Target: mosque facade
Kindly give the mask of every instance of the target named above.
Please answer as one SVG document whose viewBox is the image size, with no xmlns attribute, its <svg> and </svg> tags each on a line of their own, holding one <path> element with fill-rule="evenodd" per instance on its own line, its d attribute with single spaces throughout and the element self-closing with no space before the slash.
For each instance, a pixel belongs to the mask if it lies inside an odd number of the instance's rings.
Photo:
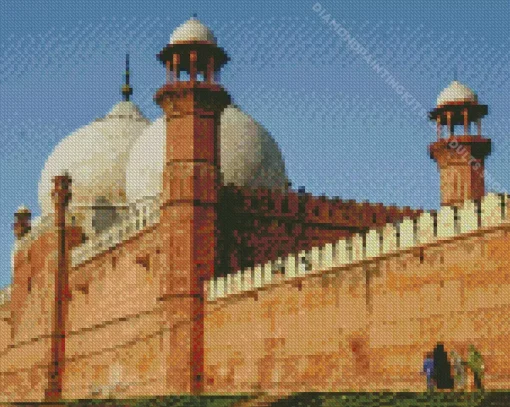
<svg viewBox="0 0 510 407">
<path fill-rule="evenodd" d="M 158 57 L 166 71 L 166 80 L 154 97 L 164 115 L 151 123 L 132 101 L 128 67 L 122 100 L 105 116 L 72 133 L 57 145 L 44 166 L 39 185 L 40 218 L 33 219 L 29 209 L 21 206 L 14 215 L 15 246 L 12 252 L 12 285 L 0 292 L 0 402 L 40 402 L 66 399 L 119 398 L 181 394 L 367 390 L 425 390 L 425 381 L 420 373 L 423 355 L 439 343 L 463 356 L 474 343 L 486 359 L 486 388 L 501 389 L 510 387 L 510 370 L 504 338 L 510 328 L 504 317 L 510 307 L 510 275 L 507 270 L 510 222 L 507 195 L 485 193 L 484 166 L 492 141 L 482 135 L 481 119 L 489 112 L 471 89 L 455 80 L 441 93 L 429 117 L 437 124 L 437 139 L 428 149 L 440 172 L 441 209 L 434 212 L 311 195 L 301 188 L 294 190 L 288 178 L 282 153 L 268 131 L 232 102 L 229 93 L 218 83 L 220 68 L 230 60 L 210 30 L 194 17 L 176 29 Z"/>
</svg>

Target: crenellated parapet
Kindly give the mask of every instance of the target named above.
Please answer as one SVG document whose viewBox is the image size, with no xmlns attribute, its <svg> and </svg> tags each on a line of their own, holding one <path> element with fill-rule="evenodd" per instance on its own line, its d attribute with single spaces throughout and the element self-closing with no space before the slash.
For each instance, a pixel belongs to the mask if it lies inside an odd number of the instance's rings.
<svg viewBox="0 0 510 407">
<path fill-rule="evenodd" d="M 352 200 L 343 200 L 338 197 L 314 196 L 303 189 L 284 191 L 277 189 L 260 188 L 254 189 L 227 184 L 221 191 L 222 204 L 226 205 L 224 210 L 241 215 L 249 215 L 263 217 L 276 217 L 284 219 L 299 219 L 308 223 L 327 224 L 349 227 L 368 227 L 385 224 L 403 216 L 414 217 L 418 216 L 422 211 L 408 207 L 386 206 L 381 203 L 359 202 Z"/>
<path fill-rule="evenodd" d="M 286 256 L 291 253 L 334 242 L 342 238 L 393 222 L 399 221 L 404 217 L 416 218 L 422 211 L 366 202 L 357 202 L 353 200 L 343 200 L 337 197 L 313 196 L 302 188 L 297 191 L 272 189 L 239 187 L 229 184 L 220 190 L 218 213 L 220 236 L 219 240 L 220 250 L 220 265 L 215 275 L 224 275 L 232 273 L 241 268 L 252 267 L 256 264 Z"/>
<path fill-rule="evenodd" d="M 313 233 L 322 235 L 330 241 L 335 240 L 323 233 L 325 228 L 335 229 L 336 234 L 346 231 L 350 233 L 391 222 L 398 220 L 405 216 L 415 218 L 422 211 L 365 202 L 359 203 L 352 200 L 344 200 L 322 196 L 313 196 L 308 193 L 294 191 L 290 192 L 262 188 L 254 189 L 230 185 L 222 189 L 220 211 L 228 216 L 229 220 L 234 220 L 234 224 L 230 229 L 223 224 L 223 234 L 231 233 L 241 235 L 246 232 L 237 228 L 239 224 L 245 227 L 253 226 L 256 233 L 252 239 L 261 240 L 266 237 L 259 222 L 282 220 L 280 227 L 287 225 L 284 230 L 277 232 L 283 237 L 287 230 L 291 236 L 294 229 L 302 230 L 304 244 L 310 239 L 314 239 Z M 161 196 L 145 198 L 131 204 L 125 218 L 111 228 L 99 234 L 90 236 L 87 241 L 71 251 L 71 267 L 76 267 L 104 252 L 128 240 L 141 231 L 159 222 Z M 25 241 L 41 233 L 42 228 L 38 226 L 16 244 L 23 245 Z M 49 218 L 45 222 L 47 230 L 51 229 L 53 222 Z M 306 231 L 306 227 L 315 229 L 312 233 Z M 224 248 L 228 255 L 232 255 L 229 248 Z M 298 243 L 299 249 L 303 245 Z"/>
<path fill-rule="evenodd" d="M 83 244 L 75 248 L 71 253 L 71 263 L 72 267 L 76 267 L 92 259 L 102 253 L 130 239 L 142 231 L 158 223 L 160 218 L 160 196 L 143 199 L 131 204 L 128 215 L 122 221 L 106 231 L 91 237 Z"/>
<path fill-rule="evenodd" d="M 270 285 L 303 277 L 311 273 L 317 274 L 329 271 L 335 268 L 347 266 L 379 257 L 394 255 L 412 248 L 450 239 L 460 235 L 497 226 L 509 219 L 510 202 L 509 195 L 491 193 L 476 201 L 466 201 L 462 207 L 444 206 L 437 212 L 424 212 L 413 218 L 406 216 L 401 221 L 388 223 L 381 227 L 372 228 L 366 232 L 357 233 L 349 237 L 340 239 L 333 243 L 329 243 L 293 253 L 287 256 L 250 267 L 222 277 L 217 277 L 206 282 L 207 297 L 210 302 L 233 295 L 248 292 L 254 292 Z"/>
</svg>

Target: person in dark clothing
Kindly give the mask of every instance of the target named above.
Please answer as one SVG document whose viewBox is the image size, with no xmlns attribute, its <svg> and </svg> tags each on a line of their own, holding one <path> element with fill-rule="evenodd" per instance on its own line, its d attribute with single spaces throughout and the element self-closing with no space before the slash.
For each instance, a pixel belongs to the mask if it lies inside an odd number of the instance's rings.
<svg viewBox="0 0 510 407">
<path fill-rule="evenodd" d="M 446 353 L 443 343 L 438 343 L 435 348 L 433 354 L 433 359 L 434 363 L 433 374 L 437 389 L 453 389 L 454 385 L 454 381 L 451 374 L 451 365 L 448 359 L 447 351 Z"/>
</svg>

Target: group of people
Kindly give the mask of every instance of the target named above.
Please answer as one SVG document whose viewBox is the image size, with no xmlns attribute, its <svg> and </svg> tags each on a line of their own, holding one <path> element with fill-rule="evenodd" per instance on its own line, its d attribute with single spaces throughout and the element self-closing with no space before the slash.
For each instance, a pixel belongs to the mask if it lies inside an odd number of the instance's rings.
<svg viewBox="0 0 510 407">
<path fill-rule="evenodd" d="M 483 390 L 483 385 L 484 365 L 483 358 L 479 351 L 473 345 L 469 345 L 466 361 L 462 359 L 461 355 L 454 350 L 450 350 L 450 359 L 442 343 L 438 343 L 432 352 L 426 354 L 423 364 L 423 372 L 426 376 L 427 380 L 427 389 L 432 392 L 434 389 L 443 390 L 452 390 L 461 391 L 474 389 L 477 390 Z"/>
</svg>

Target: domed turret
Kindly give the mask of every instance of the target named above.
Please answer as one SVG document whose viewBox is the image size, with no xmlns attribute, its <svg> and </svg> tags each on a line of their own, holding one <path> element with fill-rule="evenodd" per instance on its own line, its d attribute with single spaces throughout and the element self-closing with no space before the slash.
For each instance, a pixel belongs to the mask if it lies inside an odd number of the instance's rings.
<svg viewBox="0 0 510 407">
<path fill-rule="evenodd" d="M 477 94 L 464 84 L 455 80 L 439 94 L 436 107 L 429 114 L 429 118 L 437 123 L 437 141 L 428 146 L 430 157 L 436 161 L 440 172 L 441 204 L 457 206 L 462 205 L 467 199 L 479 199 L 485 194 L 484 173 L 485 158 L 491 153 L 491 140 L 482 136 L 481 120 L 488 112 L 487 105 L 479 104 Z M 472 133 L 471 123 L 476 123 L 477 127 L 476 135 Z M 446 132 L 443 131 L 446 125 Z"/>
</svg>

